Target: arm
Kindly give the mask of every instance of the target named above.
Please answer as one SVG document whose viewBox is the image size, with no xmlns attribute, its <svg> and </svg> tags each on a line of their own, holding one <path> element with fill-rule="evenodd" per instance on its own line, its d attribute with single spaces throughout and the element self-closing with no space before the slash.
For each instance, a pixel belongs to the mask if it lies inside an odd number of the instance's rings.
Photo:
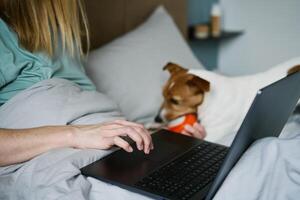
<svg viewBox="0 0 300 200">
<path fill-rule="evenodd" d="M 154 149 L 150 135 L 142 125 L 137 124 L 121 120 L 118 120 L 110 123 L 92 125 L 74 126 L 51 126 L 26 129 L 0 129 L 0 166 L 8 165 L 26 161 L 40 154 L 53 149 L 63 147 L 82 148 L 107 149 L 115 145 L 122 148 L 128 152 L 132 152 L 132 147 L 124 140 L 119 136 L 128 136 L 135 141 L 139 150 L 143 150 L 145 153 L 149 153 L 150 149 Z"/>
<path fill-rule="evenodd" d="M 67 127 L 43 127 L 28 129 L 18 129 L 14 130 L 4 129 L 0 129 L 0 145 L 1 147 L 0 152 L 0 166 L 2 166 L 22 162 L 28 160 L 38 155 L 51 149 L 62 147 L 72 147 L 72 132 L 70 128 L 66 126 Z"/>
</svg>

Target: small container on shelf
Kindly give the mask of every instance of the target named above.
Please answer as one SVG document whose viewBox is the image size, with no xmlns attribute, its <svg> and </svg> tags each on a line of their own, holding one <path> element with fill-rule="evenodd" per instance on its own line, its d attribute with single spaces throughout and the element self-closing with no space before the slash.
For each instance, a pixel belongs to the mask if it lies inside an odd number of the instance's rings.
<svg viewBox="0 0 300 200">
<path fill-rule="evenodd" d="M 219 4 L 220 3 L 217 3 L 213 4 L 211 11 L 211 33 L 212 37 L 220 37 L 221 33 L 221 19 L 222 15 L 221 8 Z"/>
<path fill-rule="evenodd" d="M 193 35 L 194 33 L 193 37 L 197 39 L 207 39 L 210 35 L 209 25 L 205 24 L 198 24 L 200 25 L 195 25 L 194 27 L 194 31 Z"/>
<path fill-rule="evenodd" d="M 241 30 L 222 30 L 220 31 L 220 35 L 217 37 L 213 37 L 210 30 L 209 29 L 209 25 L 205 24 L 201 24 L 197 25 L 194 25 L 189 27 L 189 39 L 192 40 L 204 40 L 202 41 L 211 40 L 223 40 L 237 37 L 243 34 L 244 32 Z"/>
</svg>

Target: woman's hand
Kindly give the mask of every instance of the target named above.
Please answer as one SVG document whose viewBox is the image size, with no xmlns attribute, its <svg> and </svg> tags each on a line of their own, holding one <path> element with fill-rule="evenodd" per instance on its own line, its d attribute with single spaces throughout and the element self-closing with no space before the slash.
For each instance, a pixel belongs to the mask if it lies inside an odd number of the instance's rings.
<svg viewBox="0 0 300 200">
<path fill-rule="evenodd" d="M 120 136 L 128 136 L 136 142 L 138 149 L 143 151 L 148 154 L 151 148 L 153 149 L 152 139 L 149 133 L 142 125 L 122 120 L 118 120 L 113 122 L 93 125 L 63 126 L 47 126 L 25 129 L 0 129 L 0 166 L 5 166 L 26 161 L 40 154 L 52 149 L 65 147 L 86 148 L 107 149 L 115 145 L 120 147 L 129 152 L 133 151 L 132 147 Z"/>
<path fill-rule="evenodd" d="M 133 150 L 129 143 L 122 138 L 122 136 L 129 136 L 132 140 L 136 142 L 136 145 L 139 150 L 143 150 L 147 154 L 149 154 L 150 150 L 153 149 L 152 139 L 150 133 L 146 130 L 144 126 L 136 123 L 130 122 L 123 120 L 117 120 L 112 122 L 100 124 L 92 125 L 85 125 L 73 126 L 74 128 L 75 143 L 74 148 L 85 148 L 106 149 L 110 148 L 115 145 L 120 147 L 128 152 L 132 152 Z"/>
<path fill-rule="evenodd" d="M 200 139 L 204 139 L 206 136 L 206 131 L 204 127 L 200 124 L 196 122 L 192 125 L 194 126 L 188 125 L 185 126 L 183 131 L 182 132 L 183 134 L 194 137 Z"/>
</svg>

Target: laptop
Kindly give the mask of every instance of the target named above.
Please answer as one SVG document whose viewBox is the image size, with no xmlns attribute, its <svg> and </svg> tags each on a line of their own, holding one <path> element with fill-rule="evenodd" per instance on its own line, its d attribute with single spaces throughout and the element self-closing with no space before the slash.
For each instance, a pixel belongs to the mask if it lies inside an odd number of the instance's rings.
<svg viewBox="0 0 300 200">
<path fill-rule="evenodd" d="M 300 72 L 297 72 L 274 83 L 258 91 L 256 96 L 230 148 L 225 146 L 197 139 L 180 134 L 175 134 L 167 130 L 161 130 L 152 134 L 152 137 L 155 148 L 148 156 L 141 152 L 133 144 L 134 152 L 128 153 L 123 150 L 118 150 L 107 156 L 81 169 L 83 175 L 92 177 L 118 186 L 134 192 L 149 196 L 155 199 L 198 199 L 212 199 L 226 177 L 242 155 L 253 142 L 261 138 L 268 137 L 278 137 L 285 124 L 295 107 L 300 96 Z"/>
</svg>

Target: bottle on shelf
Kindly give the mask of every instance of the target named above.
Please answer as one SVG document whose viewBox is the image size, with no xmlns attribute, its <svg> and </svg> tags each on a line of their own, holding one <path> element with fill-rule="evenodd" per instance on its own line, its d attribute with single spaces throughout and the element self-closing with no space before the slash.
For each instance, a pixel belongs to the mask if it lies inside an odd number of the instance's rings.
<svg viewBox="0 0 300 200">
<path fill-rule="evenodd" d="M 221 8 L 219 3 L 214 3 L 216 4 L 213 4 L 211 11 L 211 33 L 212 37 L 220 37 L 221 33 L 221 21 L 222 13 Z"/>
</svg>

